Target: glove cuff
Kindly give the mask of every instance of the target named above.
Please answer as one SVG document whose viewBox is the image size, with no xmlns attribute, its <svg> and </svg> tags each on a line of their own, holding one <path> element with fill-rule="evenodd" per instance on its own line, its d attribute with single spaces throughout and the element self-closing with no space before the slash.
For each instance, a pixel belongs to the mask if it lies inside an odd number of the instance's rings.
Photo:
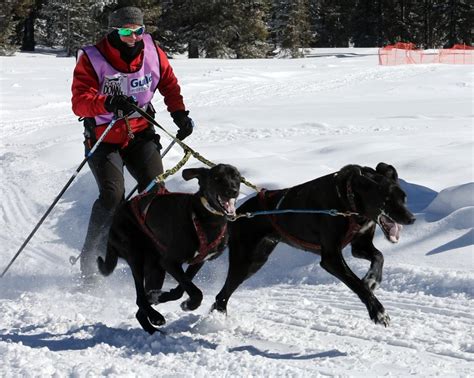
<svg viewBox="0 0 474 378">
<path fill-rule="evenodd" d="M 108 94 L 105 100 L 104 105 L 105 109 L 109 112 L 114 112 L 115 108 L 114 107 L 111 103 L 112 103 L 113 96 Z"/>
<path fill-rule="evenodd" d="M 172 118 L 175 123 L 178 123 L 183 119 L 188 116 L 189 112 L 190 111 L 183 110 L 179 110 L 171 113 L 170 114 Z"/>
</svg>

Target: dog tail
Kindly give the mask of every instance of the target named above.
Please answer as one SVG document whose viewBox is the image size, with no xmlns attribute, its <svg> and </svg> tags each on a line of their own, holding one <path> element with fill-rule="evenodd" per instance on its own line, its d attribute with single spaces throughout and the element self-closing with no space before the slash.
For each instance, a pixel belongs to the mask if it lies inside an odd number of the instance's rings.
<svg viewBox="0 0 474 378">
<path fill-rule="evenodd" d="M 100 256 L 97 258 L 98 268 L 102 275 L 107 276 L 111 274 L 114 270 L 117 264 L 118 260 L 118 256 L 113 247 L 109 245 L 107 249 L 107 252 L 105 260 L 101 257 Z"/>
</svg>

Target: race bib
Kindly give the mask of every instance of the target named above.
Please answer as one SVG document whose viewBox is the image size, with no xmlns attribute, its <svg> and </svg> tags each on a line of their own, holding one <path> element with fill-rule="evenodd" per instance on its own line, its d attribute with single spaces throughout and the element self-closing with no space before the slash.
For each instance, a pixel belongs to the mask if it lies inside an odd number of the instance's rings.
<svg viewBox="0 0 474 378">
<path fill-rule="evenodd" d="M 141 92 L 145 92 L 149 90 L 152 84 L 152 74 L 150 73 L 140 78 L 134 78 L 130 80 L 130 84 L 129 93 L 131 94 L 135 94 Z"/>
<path fill-rule="evenodd" d="M 111 76 L 105 76 L 102 87 L 102 93 L 106 95 L 127 95 L 127 76 L 122 74 L 118 74 Z"/>
</svg>

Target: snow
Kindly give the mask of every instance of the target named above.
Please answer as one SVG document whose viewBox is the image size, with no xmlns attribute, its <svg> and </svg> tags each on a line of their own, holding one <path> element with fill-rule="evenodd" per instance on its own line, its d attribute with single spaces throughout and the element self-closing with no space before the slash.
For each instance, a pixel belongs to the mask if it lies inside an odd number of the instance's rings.
<svg viewBox="0 0 474 378">
<path fill-rule="evenodd" d="M 391 245 L 377 230 L 375 243 L 385 256 L 384 279 L 376 294 L 392 319 L 388 328 L 373 324 L 360 300 L 346 287 L 319 267 L 319 257 L 280 244 L 264 267 L 235 292 L 228 305 L 228 316 L 208 312 L 226 277 L 227 255 L 206 264 L 196 280 L 206 296 L 199 310 L 187 313 L 180 309 L 179 302 L 160 305 L 160 310 L 167 320 L 163 334 L 146 335 L 137 322 L 134 288 L 128 267 L 123 263 L 93 291 L 81 290 L 78 269 L 67 261 L 81 249 L 92 204 L 97 195 L 94 179 L 86 166 L 0 283 L 0 376 L 177 376 L 181 377 L 288 376 L 294 377 L 347 376 L 474 376 L 473 305 L 474 184 L 473 157 L 473 66 L 429 64 L 388 67 L 378 66 L 376 49 L 320 49 L 305 59 L 251 60 L 197 60 L 177 59 L 172 62 L 197 129 L 186 142 L 210 161 L 235 164 L 249 181 L 263 188 L 284 188 L 333 172 L 350 163 L 375 167 L 380 160 L 396 166 L 410 207 L 417 217 L 416 224 L 404 227 L 399 244 Z M 0 57 L 0 176 L 1 251 L 0 266 L 4 268 L 83 159 L 82 127 L 70 110 L 70 88 L 74 59 L 51 55 L 22 53 L 12 57 Z M 185 182 L 177 174 L 167 181 L 168 189 L 195 192 L 197 183 Z M 160 98 L 156 97 L 157 121 L 169 130 L 176 130 Z M 351 257 L 349 247 L 343 253 L 358 276 L 364 276 L 369 263 Z M 182 151 L 175 146 L 163 161 L 169 168 L 182 157 Z M 253 190 L 243 187 L 240 204 Z M 127 174 L 127 189 L 135 185 Z M 202 166 L 194 159 L 187 166 Z M 163 134 L 164 147 L 171 141 Z M 165 287 L 175 285 L 170 278 Z"/>
</svg>

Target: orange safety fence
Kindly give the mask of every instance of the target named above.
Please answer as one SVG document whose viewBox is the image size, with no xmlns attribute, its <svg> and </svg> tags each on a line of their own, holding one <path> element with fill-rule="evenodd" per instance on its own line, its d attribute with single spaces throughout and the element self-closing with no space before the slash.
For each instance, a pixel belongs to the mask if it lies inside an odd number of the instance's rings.
<svg viewBox="0 0 474 378">
<path fill-rule="evenodd" d="M 455 44 L 452 48 L 439 50 L 439 62 L 449 64 L 474 64 L 474 47 L 466 45 Z"/>
<path fill-rule="evenodd" d="M 459 64 L 473 64 L 474 52 L 474 48 L 466 45 L 454 45 L 453 48 L 447 49 L 442 49 L 437 52 L 432 52 L 415 48 L 414 43 L 402 43 L 400 42 L 393 45 L 386 46 L 378 50 L 379 65 L 423 64 L 436 63 Z"/>
</svg>

